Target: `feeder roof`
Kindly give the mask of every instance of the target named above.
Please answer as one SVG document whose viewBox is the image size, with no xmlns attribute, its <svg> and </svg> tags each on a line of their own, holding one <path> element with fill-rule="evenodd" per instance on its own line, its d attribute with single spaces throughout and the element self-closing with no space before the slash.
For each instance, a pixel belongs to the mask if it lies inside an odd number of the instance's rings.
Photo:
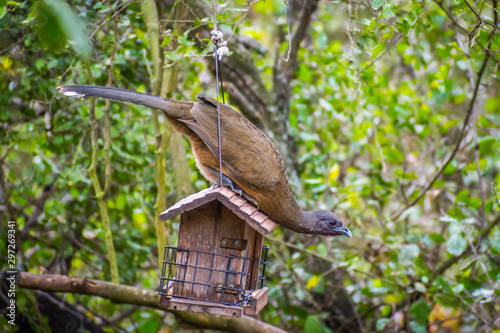
<svg viewBox="0 0 500 333">
<path fill-rule="evenodd" d="M 258 232 L 263 235 L 266 235 L 276 227 L 276 223 L 270 219 L 263 213 L 254 206 L 227 187 L 219 187 L 215 188 L 211 187 L 189 196 L 181 200 L 171 207 L 159 215 L 159 220 L 164 221 L 168 220 L 183 213 L 199 207 L 205 204 L 215 200 L 219 201 L 236 215 L 242 219 Z"/>
</svg>

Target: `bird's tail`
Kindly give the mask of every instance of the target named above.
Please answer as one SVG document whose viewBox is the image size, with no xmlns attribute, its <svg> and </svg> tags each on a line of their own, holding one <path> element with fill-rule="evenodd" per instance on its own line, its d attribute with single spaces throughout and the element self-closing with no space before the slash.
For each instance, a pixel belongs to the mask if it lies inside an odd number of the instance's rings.
<svg viewBox="0 0 500 333">
<path fill-rule="evenodd" d="M 134 103 L 163 111 L 169 116 L 176 118 L 183 117 L 183 112 L 191 109 L 193 102 L 186 102 L 163 98 L 156 96 L 150 95 L 129 90 L 102 86 L 80 85 L 70 85 L 66 86 L 59 86 L 57 90 L 67 96 L 82 97 L 99 97 L 114 100 Z"/>
</svg>

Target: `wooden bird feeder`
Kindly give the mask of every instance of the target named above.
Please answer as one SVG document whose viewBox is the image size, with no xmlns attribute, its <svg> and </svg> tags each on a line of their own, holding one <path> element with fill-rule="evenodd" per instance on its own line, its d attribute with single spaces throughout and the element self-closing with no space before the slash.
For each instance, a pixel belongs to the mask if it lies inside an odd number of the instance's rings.
<svg viewBox="0 0 500 333">
<path fill-rule="evenodd" d="M 268 288 L 263 286 L 268 247 L 263 247 L 263 238 L 276 227 L 275 223 L 255 207 L 226 187 L 220 187 L 203 190 L 180 201 L 161 214 L 159 220 L 165 221 L 181 214 L 177 247 L 165 247 L 160 289 L 161 304 L 172 310 L 176 310 L 239 317 L 243 315 L 255 315 L 267 304 Z"/>
</svg>

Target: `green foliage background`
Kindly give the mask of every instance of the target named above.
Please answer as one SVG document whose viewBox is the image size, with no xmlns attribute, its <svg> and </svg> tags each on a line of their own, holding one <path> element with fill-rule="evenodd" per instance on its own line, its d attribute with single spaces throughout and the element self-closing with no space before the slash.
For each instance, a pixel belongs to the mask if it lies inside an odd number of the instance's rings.
<svg viewBox="0 0 500 333">
<path fill-rule="evenodd" d="M 266 284 L 270 289 L 269 302 L 259 319 L 292 332 L 390 331 L 427 332 L 434 316 L 439 318 L 438 326 L 446 326 L 447 320 L 434 314 L 439 307 L 455 309 L 451 322 L 460 326 L 463 332 L 500 331 L 500 289 L 500 146 L 499 31 L 493 32 L 496 1 L 373 1 L 321 1 L 298 54 L 299 65 L 292 86 L 289 131 L 293 137 L 301 183 L 294 183 L 297 198 L 303 207 L 334 210 L 345 218 L 355 237 L 348 239 L 301 235 L 278 229 L 265 241 L 271 248 Z M 0 214 L 4 220 L 16 220 L 19 238 L 18 269 L 38 273 L 43 266 L 51 273 L 110 280 L 101 220 L 88 170 L 91 156 L 89 103 L 57 94 L 56 87 L 62 84 L 88 84 L 87 63 L 97 84 L 105 85 L 114 41 L 113 14 L 117 12 L 118 41 L 113 70 L 113 86 L 151 93 L 152 67 L 145 25 L 139 2 L 89 1 L 74 0 L 69 6 L 53 0 L 30 3 L 10 1 L 0 5 L 0 153 L 2 173 Z M 120 283 L 150 289 L 158 288 L 159 279 L 153 209 L 157 190 L 154 171 L 156 145 L 150 109 L 111 102 L 112 180 L 107 202 L 119 268 Z M 270 0 L 249 5 L 241 1 L 220 2 L 218 20 L 226 36 L 241 36 L 258 46 L 248 50 L 267 87 L 271 89 L 276 50 L 287 52 L 287 5 L 279 0 Z M 187 22 L 189 31 L 183 34 L 172 28 L 169 21 L 162 21 L 160 32 L 166 46 L 177 39 L 177 49 L 165 48 L 165 57 L 179 65 L 180 75 L 174 98 L 194 100 L 198 94 L 214 96 L 215 83 L 209 67 L 213 59 L 189 32 L 212 21 L 202 17 Z M 88 316 L 109 331 L 119 330 L 149 332 L 168 327 L 179 330 L 174 318 L 159 311 L 111 303 L 108 299 L 68 294 L 64 300 L 83 309 Z M 46 325 L 32 310 L 35 294 L 26 290 L 18 290 L 18 307 L 38 327 Z M 171 162 L 166 165 L 168 206 L 176 201 L 175 176 Z M 187 142 L 192 182 L 197 190 L 210 186 L 198 172 Z M 473 93 L 487 52 L 491 52 L 475 98 Z M 436 179 L 431 181 L 457 146 L 457 152 Z M 105 101 L 97 101 L 96 116 L 101 119 Z M 111 325 L 102 319 L 130 313 Z M 169 17 L 170 3 L 163 3 L 164 17 Z M 37 222 L 25 227 L 33 214 L 38 214 Z M 171 232 L 170 243 L 175 245 L 175 230 Z M 468 5 L 481 14 L 481 22 Z"/>
</svg>

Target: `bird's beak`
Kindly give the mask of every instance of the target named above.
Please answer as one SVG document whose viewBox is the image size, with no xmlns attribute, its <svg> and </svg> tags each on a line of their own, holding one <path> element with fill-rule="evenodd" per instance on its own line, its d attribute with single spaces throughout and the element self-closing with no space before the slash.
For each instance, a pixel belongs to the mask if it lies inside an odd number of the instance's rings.
<svg viewBox="0 0 500 333">
<path fill-rule="evenodd" d="M 339 235 L 343 235 L 349 238 L 352 238 L 352 234 L 350 230 L 346 227 L 339 227 L 335 229 L 332 230 L 335 232 Z"/>
</svg>

